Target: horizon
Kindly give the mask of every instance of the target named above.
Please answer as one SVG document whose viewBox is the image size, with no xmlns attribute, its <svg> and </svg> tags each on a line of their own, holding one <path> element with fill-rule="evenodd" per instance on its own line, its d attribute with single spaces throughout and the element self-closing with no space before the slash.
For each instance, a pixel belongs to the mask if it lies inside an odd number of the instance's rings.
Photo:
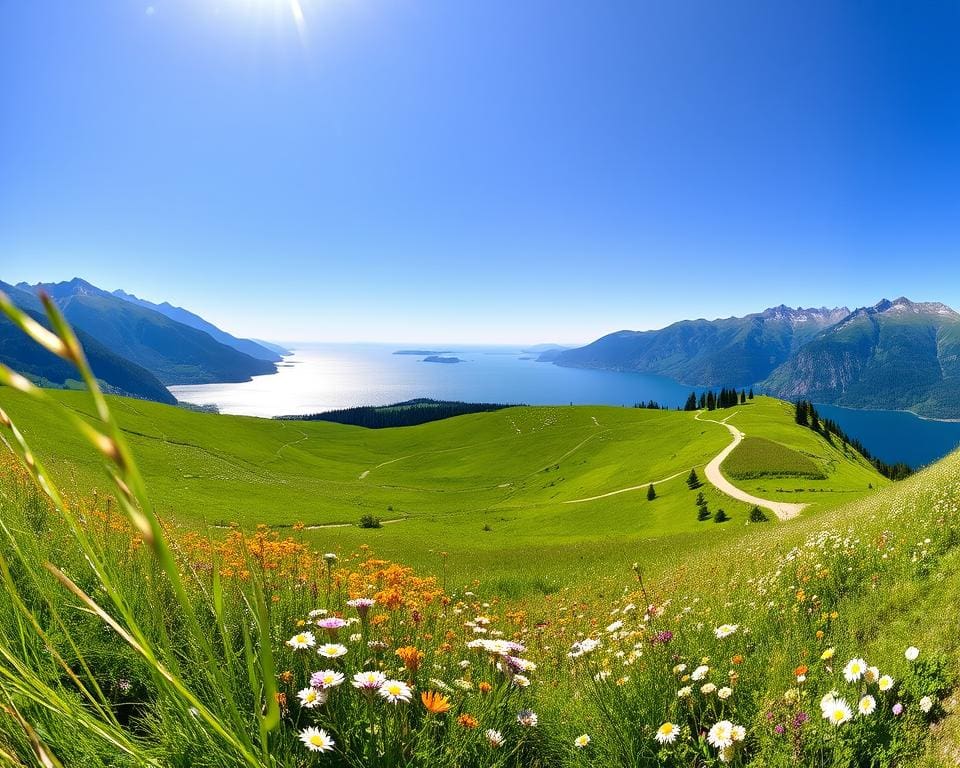
<svg viewBox="0 0 960 768">
<path fill-rule="evenodd" d="M 742 316 L 764 305 L 869 306 L 883 296 L 917 296 L 960 306 L 960 203 L 954 185 L 960 162 L 960 101 L 944 86 L 960 60 L 950 32 L 960 20 L 960 7 L 712 7 L 695 1 L 658 9 L 617 1 L 597 11 L 575 3 L 338 2 L 269 0 L 242 4 L 203 0 L 155 0 L 91 9 L 73 5 L 14 4 L 0 10 L 0 118 L 0 155 L 6 174 L 0 189 L 0 260 L 4 279 L 16 283 L 82 272 L 86 280 L 193 310 L 240 336 L 331 341 L 418 339 L 434 343 L 584 343 L 617 329 L 657 329 L 679 319 Z"/>
<path fill-rule="evenodd" d="M 282 345 L 378 345 L 383 346 L 406 345 L 460 345 L 462 351 L 468 351 L 469 347 L 481 348 L 488 347 L 518 348 L 551 345 L 559 347 L 577 347 L 586 345 L 604 336 L 621 332 L 634 332 L 657 331 L 679 322 L 690 321 L 701 321 L 714 322 L 718 320 L 740 318 L 748 315 L 759 314 L 782 307 L 796 311 L 809 310 L 823 310 L 834 311 L 844 309 L 851 313 L 876 306 L 885 301 L 896 302 L 902 299 L 914 304 L 942 303 L 955 312 L 954 306 L 936 299 L 917 299 L 902 295 L 884 296 L 870 303 L 852 305 L 848 303 L 831 306 L 813 304 L 792 306 L 784 303 L 774 304 L 739 314 L 733 314 L 714 317 L 689 317 L 677 318 L 657 327 L 645 328 L 623 328 L 611 329 L 588 339 L 576 341 L 516 340 L 467 340 L 453 337 L 441 339 L 405 338 L 383 338 L 371 339 L 349 338 L 334 340 L 318 338 L 268 338 L 261 335 L 258 339 Z M 98 285 L 78 275 L 61 280 L 9 280 L 0 274 L 0 281 L 19 287 L 24 286 L 33 288 L 40 284 L 63 284 L 79 280 L 111 294 L 122 290 L 136 298 L 158 304 L 168 303 L 175 308 L 183 309 L 198 315 L 211 322 L 222 330 L 246 338 L 255 338 L 256 334 L 245 336 L 211 319 L 202 308 L 180 305 L 168 299 L 143 295 L 120 285 L 115 288 Z"/>
</svg>

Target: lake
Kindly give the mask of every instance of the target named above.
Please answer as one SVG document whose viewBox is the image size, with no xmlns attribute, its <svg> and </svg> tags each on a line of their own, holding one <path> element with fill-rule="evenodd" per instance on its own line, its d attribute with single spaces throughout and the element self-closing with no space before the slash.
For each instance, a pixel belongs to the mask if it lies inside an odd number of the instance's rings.
<svg viewBox="0 0 960 768">
<path fill-rule="evenodd" d="M 200 405 L 215 404 L 222 413 L 269 417 L 288 414 L 304 414 L 362 405 L 382 405 L 419 397 L 476 402 L 519 403 L 541 405 L 574 403 L 625 406 L 652 399 L 671 407 L 681 405 L 693 388 L 657 375 L 568 368 L 542 363 L 515 347 L 473 347 L 437 348 L 446 355 L 461 358 L 461 363 L 422 363 L 422 356 L 392 354 L 403 346 L 374 344 L 311 344 L 298 346 L 274 375 L 257 377 L 246 383 L 173 386 L 169 388 L 179 400 Z M 818 404 L 818 410 L 862 442 L 871 452 L 888 462 L 903 461 L 917 467 L 943 456 L 960 443 L 960 423 L 928 421 L 903 412 L 863 411 Z"/>
</svg>

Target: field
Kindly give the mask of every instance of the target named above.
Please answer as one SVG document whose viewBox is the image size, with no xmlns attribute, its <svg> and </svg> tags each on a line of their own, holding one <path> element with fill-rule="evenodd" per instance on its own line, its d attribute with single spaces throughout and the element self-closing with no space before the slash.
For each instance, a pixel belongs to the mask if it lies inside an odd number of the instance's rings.
<svg viewBox="0 0 960 768">
<path fill-rule="evenodd" d="M 812 460 L 797 451 L 762 437 L 746 437 L 730 455 L 724 464 L 724 471 L 726 475 L 737 480 L 767 477 L 798 477 L 822 480 L 827 478 Z"/>
<path fill-rule="evenodd" d="M 514 596 L 595 579 L 624 563 L 643 558 L 652 570 L 673 563 L 678 553 L 714 538 L 725 541 L 740 534 L 750 507 L 720 494 L 707 483 L 701 488 L 712 511 L 722 508 L 732 519 L 723 525 L 697 521 L 696 495 L 685 484 L 690 468 L 701 468 L 730 441 L 722 426 L 695 420 L 692 413 L 609 407 L 521 407 L 396 429 L 372 430 L 322 422 L 290 422 L 198 413 L 136 400 L 111 398 L 110 403 L 140 464 L 159 515 L 187 527 L 221 535 L 222 527 L 235 523 L 248 530 L 261 523 L 282 529 L 304 524 L 297 537 L 319 549 L 347 552 L 361 544 L 430 573 L 443 573 L 456 583 L 479 578 Z M 759 397 L 733 416 L 749 435 L 770 435 L 786 446 L 815 454 L 826 475 L 814 500 L 856 498 L 887 482 L 868 465 L 831 447 L 820 436 L 796 426 L 779 401 Z M 55 411 L 10 391 L 0 394 L 0 403 L 19 424 L 40 457 L 47 456 L 57 481 L 75 488 L 106 487 L 97 457 L 88 453 L 83 438 L 60 429 Z M 84 393 L 54 392 L 57 401 L 89 418 L 90 406 Z M 385 521 L 377 531 L 356 528 L 357 520 L 368 513 Z M 657 499 L 646 501 L 647 485 L 656 482 Z"/>
<path fill-rule="evenodd" d="M 510 768 L 790 766 L 931 768 L 956 762 L 958 726 L 953 714 L 960 646 L 960 453 L 896 485 L 884 481 L 864 459 L 793 423 L 790 405 L 766 398 L 711 414 L 603 408 L 520 408 L 386 430 L 223 417 L 128 400 L 40 390 L 6 373 L 15 388 L 0 391 L 2 435 L 11 451 L 0 464 L 0 695 L 0 760 L 9 765 L 190 768 L 361 768 Z M 802 490 L 772 489 L 771 498 L 792 494 L 809 505 L 793 520 L 750 523 L 746 510 L 707 486 L 688 488 L 688 473 L 718 455 L 731 439 L 724 420 L 763 444 L 753 474 L 804 457 L 825 475 Z M 725 507 L 728 522 L 697 521 L 695 500 L 700 493 L 713 513 Z M 382 529 L 357 527 L 360 514 L 384 515 Z"/>
</svg>

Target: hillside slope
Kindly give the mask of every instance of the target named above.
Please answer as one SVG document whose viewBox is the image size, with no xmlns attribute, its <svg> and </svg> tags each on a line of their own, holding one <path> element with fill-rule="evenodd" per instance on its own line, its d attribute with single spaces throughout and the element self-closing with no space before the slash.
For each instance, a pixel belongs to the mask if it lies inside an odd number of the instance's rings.
<svg viewBox="0 0 960 768">
<path fill-rule="evenodd" d="M 207 333 L 216 340 L 256 359 L 272 362 L 279 362 L 283 357 L 278 352 L 249 339 L 238 338 L 216 326 L 198 315 L 183 308 L 172 305 L 168 302 L 156 303 L 145 300 L 122 290 L 116 290 L 111 293 L 117 297 L 136 305 L 158 312 L 171 319 L 188 326 Z"/>
<path fill-rule="evenodd" d="M 710 386 L 726 385 L 746 386 L 763 379 L 791 354 L 819 332 L 848 315 L 847 308 L 793 309 L 781 305 L 752 315 L 713 320 L 682 321 L 659 330 L 647 331 L 618 331 L 581 348 L 560 352 L 553 360 L 559 365 L 651 373 L 669 376 L 684 384 Z"/>
<path fill-rule="evenodd" d="M 76 328 L 84 331 L 114 353 L 151 371 L 165 385 L 248 381 L 252 376 L 277 372 L 275 365 L 269 361 L 255 359 L 213 339 L 209 334 L 175 321 L 153 310 L 138 306 L 108 293 L 76 277 L 69 282 L 18 287 L 31 290 L 41 288 L 47 291 L 58 304 L 68 321 Z"/>
<path fill-rule="evenodd" d="M 960 418 L 960 314 L 940 303 L 914 303 L 902 297 L 891 302 L 885 300 L 872 307 L 859 309 L 836 325 L 824 331 L 794 353 L 761 384 L 764 390 L 774 395 L 790 399 L 802 398 L 845 406 L 913 411 L 920 415 L 937 418 Z"/>
<path fill-rule="evenodd" d="M 88 334 L 78 330 L 77 336 L 83 346 L 94 373 L 108 392 L 151 400 L 172 405 L 177 401 L 150 371 L 113 353 Z M 4 316 L 0 316 L 0 362 L 23 374 L 40 385 L 54 387 L 79 387 L 78 375 L 71 365 L 32 342 Z M 0 281 L 0 290 L 6 293 L 36 321 L 49 327 L 39 302 L 35 297 Z"/>
</svg>

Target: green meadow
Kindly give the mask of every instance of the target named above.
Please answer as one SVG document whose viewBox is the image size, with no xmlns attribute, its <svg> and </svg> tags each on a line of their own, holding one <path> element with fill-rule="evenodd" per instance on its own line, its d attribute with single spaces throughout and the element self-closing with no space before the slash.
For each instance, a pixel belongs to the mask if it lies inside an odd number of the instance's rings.
<svg viewBox="0 0 960 768">
<path fill-rule="evenodd" d="M 304 523 L 296 535 L 317 549 L 347 552 L 364 543 L 378 554 L 460 582 L 480 580 L 511 597 L 591 580 L 643 559 L 651 572 L 674 562 L 678 554 L 713 540 L 735 540 L 747 523 L 750 507 L 721 494 L 707 483 L 694 492 L 686 484 L 690 468 L 701 468 L 731 440 L 727 429 L 688 412 L 608 407 L 521 407 L 448 419 L 417 426 L 374 430 L 323 422 L 282 421 L 208 414 L 137 400 L 109 397 L 110 404 L 139 463 L 158 514 L 185 527 L 217 536 L 232 523 L 248 530 L 261 523 L 283 530 Z M 830 445 L 819 435 L 794 424 L 788 404 L 759 397 L 744 406 L 713 412 L 717 419 L 729 416 L 751 437 L 771 442 L 815 465 L 824 478 L 795 487 L 797 478 L 768 480 L 767 474 L 740 484 L 763 498 L 801 500 L 815 509 L 860 497 L 886 482 L 863 458 Z M 55 410 L 8 390 L 0 392 L 0 401 L 62 485 L 81 491 L 108 486 L 100 465 L 81 436 L 62 429 Z M 89 397 L 80 392 L 52 392 L 62 405 L 90 419 Z M 722 508 L 731 519 L 723 524 L 697 520 L 696 494 L 703 493 L 711 513 Z M 362 529 L 356 525 L 364 514 L 383 520 L 381 529 Z M 647 501 L 648 484 L 655 483 L 657 499 Z"/>
</svg>

